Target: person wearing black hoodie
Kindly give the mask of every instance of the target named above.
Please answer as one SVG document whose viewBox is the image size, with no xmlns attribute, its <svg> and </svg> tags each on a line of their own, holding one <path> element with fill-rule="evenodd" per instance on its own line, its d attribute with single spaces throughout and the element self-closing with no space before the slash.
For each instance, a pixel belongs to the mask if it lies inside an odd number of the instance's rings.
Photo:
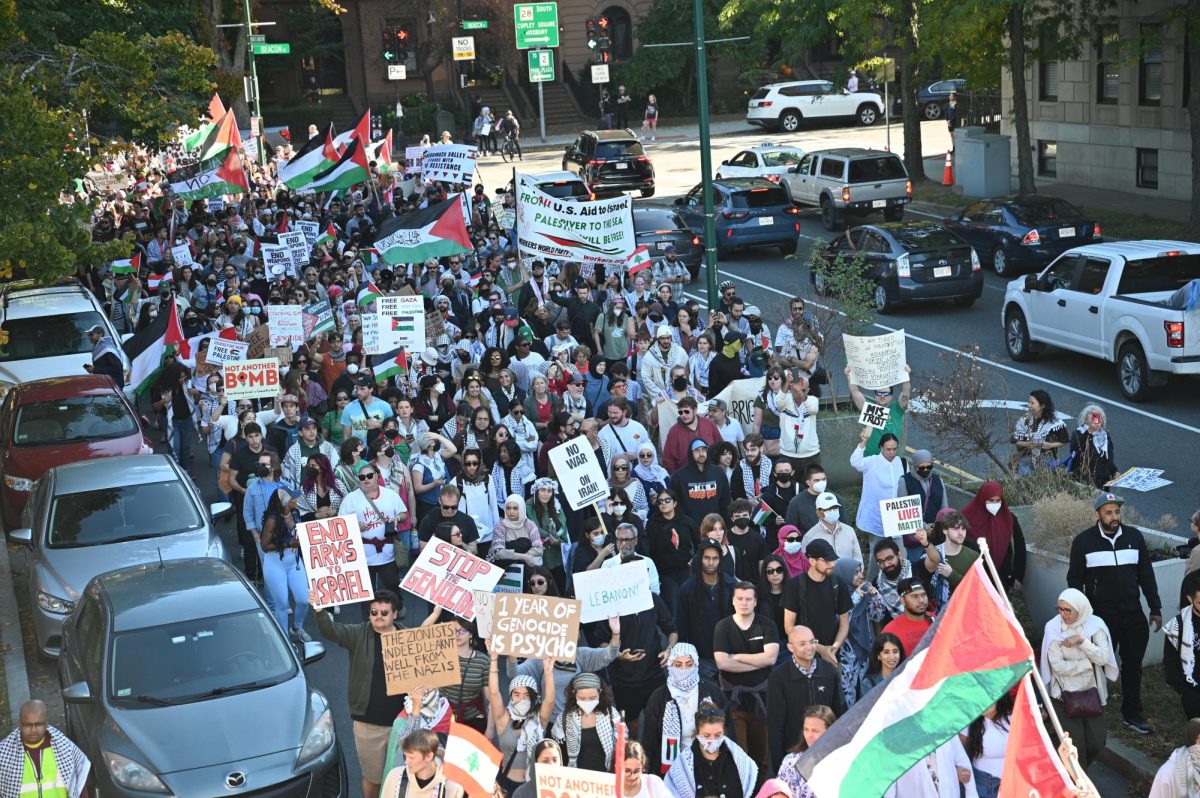
<svg viewBox="0 0 1200 798">
<path fill-rule="evenodd" d="M 709 540 L 701 543 L 692 564 L 692 575 L 680 586 L 675 613 L 678 641 L 694 644 L 699 654 L 701 678 L 717 683 L 719 677 L 713 652 L 715 627 L 720 620 L 732 614 L 732 596 L 735 579 L 722 569 L 722 544 Z"/>
<path fill-rule="evenodd" d="M 659 572 L 661 595 L 668 607 L 674 610 L 680 586 L 691 576 L 691 565 L 699 539 L 699 527 L 691 518 L 680 510 L 679 497 L 669 489 L 658 492 L 655 499 L 656 511 L 652 513 L 646 528 L 647 549 Z"/>
<path fill-rule="evenodd" d="M 720 466 L 708 464 L 708 443 L 700 438 L 695 438 L 689 446 L 689 462 L 672 475 L 669 487 L 682 502 L 683 510 L 698 526 L 707 514 L 723 514 L 731 499 L 728 480 Z"/>
</svg>

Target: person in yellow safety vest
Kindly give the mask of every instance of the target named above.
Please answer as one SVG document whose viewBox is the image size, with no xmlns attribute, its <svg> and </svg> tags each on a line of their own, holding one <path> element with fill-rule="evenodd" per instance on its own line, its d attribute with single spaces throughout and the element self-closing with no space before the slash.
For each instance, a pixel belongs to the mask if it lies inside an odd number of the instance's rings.
<svg viewBox="0 0 1200 798">
<path fill-rule="evenodd" d="M 19 715 L 19 727 L 0 743 L 0 798 L 81 798 L 85 793 L 85 786 L 90 769 L 90 763 L 82 751 L 61 731 L 47 723 L 47 708 L 43 702 L 35 699 L 22 704 Z"/>
</svg>

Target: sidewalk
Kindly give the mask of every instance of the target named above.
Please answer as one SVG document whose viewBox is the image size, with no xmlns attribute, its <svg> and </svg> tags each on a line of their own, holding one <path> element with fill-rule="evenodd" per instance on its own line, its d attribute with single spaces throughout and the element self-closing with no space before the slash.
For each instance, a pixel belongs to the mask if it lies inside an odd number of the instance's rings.
<svg viewBox="0 0 1200 798">
<path fill-rule="evenodd" d="M 758 132 L 768 138 L 772 135 L 748 124 L 745 120 L 744 114 L 715 116 L 710 122 L 710 136 L 716 137 L 751 134 Z M 534 129 L 523 128 L 521 141 L 524 152 L 541 152 L 561 149 L 575 140 L 577 134 L 550 134 L 544 143 L 539 139 Z M 691 122 L 658 126 L 656 141 L 677 141 L 698 140 L 699 136 L 698 122 Z M 635 133 L 642 137 L 640 124 L 631 126 Z"/>
<path fill-rule="evenodd" d="M 26 669 L 25 652 L 22 637 L 18 603 L 14 588 L 7 541 L 0 543 L 0 664 L 0 679 L 4 686 L 8 718 L 0 712 L 0 723 L 5 722 L 9 725 L 1 727 L 7 729 L 13 726 L 20 708 L 30 697 L 29 677 Z"/>
</svg>

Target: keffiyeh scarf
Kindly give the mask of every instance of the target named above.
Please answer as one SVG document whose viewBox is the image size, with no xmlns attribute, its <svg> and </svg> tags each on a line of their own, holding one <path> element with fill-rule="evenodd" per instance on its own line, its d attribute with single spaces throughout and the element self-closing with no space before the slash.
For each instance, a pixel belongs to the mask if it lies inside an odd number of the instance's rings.
<svg viewBox="0 0 1200 798">
<path fill-rule="evenodd" d="M 757 469 L 753 468 L 747 460 L 741 460 L 739 466 L 746 496 L 759 499 L 762 492 L 770 482 L 772 466 L 770 459 L 764 455 L 760 455 Z"/>
<path fill-rule="evenodd" d="M 576 768 L 581 748 L 582 728 L 581 724 L 583 715 L 582 710 L 577 708 L 568 713 L 564 712 L 557 723 L 557 737 L 564 741 L 567 757 L 567 766 Z M 595 729 L 604 751 L 606 767 L 610 767 L 613 760 L 616 735 L 615 730 L 618 717 L 615 709 L 610 709 L 608 713 L 597 712 Z"/>
<path fill-rule="evenodd" d="M 1184 748 L 1176 749 L 1175 764 L 1172 776 L 1176 795 L 1188 798 L 1200 798 L 1200 745 L 1194 745 Z"/>
<path fill-rule="evenodd" d="M 1183 611 L 1169 621 L 1164 629 L 1167 641 L 1173 645 L 1178 643 L 1180 662 L 1184 677 L 1188 684 L 1192 687 L 1198 687 L 1194 674 L 1195 667 L 1194 626 L 1194 613 L 1191 607 L 1185 607 Z"/>
<path fill-rule="evenodd" d="M 47 734 L 50 739 L 49 750 L 53 753 L 60 778 L 67 787 L 70 798 L 78 798 L 82 792 L 90 771 L 90 763 L 82 751 L 68 739 L 65 734 L 53 726 L 47 726 Z M 25 752 L 19 729 L 14 731 L 0 743 L 0 798 L 20 798 Z"/>
<path fill-rule="evenodd" d="M 876 576 L 875 585 L 889 613 L 894 617 L 902 612 L 902 604 L 897 589 L 899 580 L 912 577 L 912 570 L 911 563 L 904 557 L 900 556 L 901 570 L 895 581 L 890 581 L 881 570 Z"/>
</svg>

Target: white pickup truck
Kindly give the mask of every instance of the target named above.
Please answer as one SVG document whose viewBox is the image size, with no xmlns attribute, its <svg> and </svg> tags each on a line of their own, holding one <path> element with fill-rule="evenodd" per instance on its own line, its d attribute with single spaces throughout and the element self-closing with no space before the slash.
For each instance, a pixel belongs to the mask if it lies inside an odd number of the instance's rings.
<svg viewBox="0 0 1200 798">
<path fill-rule="evenodd" d="M 1115 363 L 1122 393 L 1131 401 L 1146 401 L 1167 382 L 1169 375 L 1200 375 L 1200 281 L 1200 257 L 1200 244 L 1176 241 L 1127 241 L 1080 246 L 1066 251 L 1040 273 L 1008 283 L 1001 314 L 1006 349 L 1013 361 L 1030 361 L 1048 344 Z"/>
</svg>

